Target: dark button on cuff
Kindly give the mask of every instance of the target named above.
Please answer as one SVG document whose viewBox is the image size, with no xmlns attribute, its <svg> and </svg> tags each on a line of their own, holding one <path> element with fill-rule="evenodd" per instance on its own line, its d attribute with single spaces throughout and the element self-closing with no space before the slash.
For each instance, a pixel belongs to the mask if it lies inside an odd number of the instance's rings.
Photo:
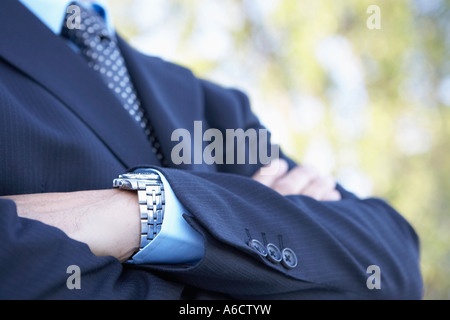
<svg viewBox="0 0 450 320">
<path fill-rule="evenodd" d="M 285 248 L 282 252 L 282 260 L 281 262 L 284 267 L 288 269 L 292 269 L 296 267 L 298 262 L 297 257 L 293 250 L 289 248 Z"/>
<path fill-rule="evenodd" d="M 269 243 L 266 248 L 267 248 L 267 257 L 271 262 L 276 264 L 281 262 L 282 258 L 282 254 L 279 248 L 275 245 L 271 243 Z"/>
<path fill-rule="evenodd" d="M 249 247 L 250 247 L 256 251 L 257 253 L 263 257 L 265 257 L 267 256 L 267 252 L 263 244 L 259 241 L 255 239 L 253 239 L 248 242 Z"/>
</svg>

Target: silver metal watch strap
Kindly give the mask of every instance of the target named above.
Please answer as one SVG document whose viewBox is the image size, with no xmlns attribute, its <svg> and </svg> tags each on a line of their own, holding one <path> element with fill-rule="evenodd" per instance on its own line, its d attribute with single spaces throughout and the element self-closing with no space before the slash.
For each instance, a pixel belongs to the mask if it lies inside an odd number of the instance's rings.
<svg viewBox="0 0 450 320">
<path fill-rule="evenodd" d="M 138 195 L 141 223 L 141 239 L 140 250 L 144 248 L 149 243 L 157 236 L 161 229 L 164 217 L 165 207 L 165 193 L 163 184 L 161 180 L 155 180 L 146 182 L 144 184 L 139 184 L 138 191 Z"/>
</svg>

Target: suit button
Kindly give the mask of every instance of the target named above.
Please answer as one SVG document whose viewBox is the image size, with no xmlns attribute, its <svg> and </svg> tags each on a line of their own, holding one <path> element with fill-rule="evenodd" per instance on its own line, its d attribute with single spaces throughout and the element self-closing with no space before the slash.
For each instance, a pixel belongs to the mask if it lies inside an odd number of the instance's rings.
<svg viewBox="0 0 450 320">
<path fill-rule="evenodd" d="M 293 250 L 289 248 L 285 248 L 282 252 L 282 260 L 281 262 L 284 267 L 288 269 L 292 269 L 296 267 L 298 262 L 297 257 Z"/>
<path fill-rule="evenodd" d="M 267 250 L 267 257 L 270 262 L 277 264 L 275 263 L 280 263 L 282 259 L 282 254 L 279 248 L 275 245 L 271 243 L 269 243 L 266 248 Z"/>
<path fill-rule="evenodd" d="M 253 239 L 248 242 L 248 245 L 253 249 L 260 255 L 263 257 L 265 257 L 267 256 L 267 252 L 263 244 L 259 241 L 255 239 Z"/>
</svg>

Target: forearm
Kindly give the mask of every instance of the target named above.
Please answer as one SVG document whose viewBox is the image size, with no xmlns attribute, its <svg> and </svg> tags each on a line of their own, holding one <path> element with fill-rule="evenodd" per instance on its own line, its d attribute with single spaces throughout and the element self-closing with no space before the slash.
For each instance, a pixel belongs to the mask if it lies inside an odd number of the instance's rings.
<svg viewBox="0 0 450 320">
<path fill-rule="evenodd" d="M 113 190 L 106 190 L 84 191 L 65 193 L 49 193 L 1 197 L 13 200 L 16 204 L 19 217 L 36 220 L 58 228 L 75 240 L 86 243 L 94 254 L 98 256 L 113 256 L 122 261 L 130 257 L 139 245 L 140 226 L 139 211 L 137 205 L 137 195 L 132 192 Z"/>
</svg>

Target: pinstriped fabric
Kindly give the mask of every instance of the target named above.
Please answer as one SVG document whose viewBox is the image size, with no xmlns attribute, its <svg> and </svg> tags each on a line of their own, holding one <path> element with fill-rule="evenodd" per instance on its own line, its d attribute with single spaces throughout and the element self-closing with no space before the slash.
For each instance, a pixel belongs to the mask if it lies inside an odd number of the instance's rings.
<svg viewBox="0 0 450 320">
<path fill-rule="evenodd" d="M 126 170 L 111 154 L 101 141 L 75 116 L 71 113 L 53 96 L 37 84 L 8 66 L 0 65 L 0 73 L 9 79 L 8 88 L 0 81 L 0 100 L 2 133 L 0 137 L 0 166 L 7 170 L 0 170 L 0 194 L 13 194 L 110 188 L 112 179 L 119 173 Z M 18 158 L 22 163 L 21 167 L 17 168 Z"/>
</svg>

